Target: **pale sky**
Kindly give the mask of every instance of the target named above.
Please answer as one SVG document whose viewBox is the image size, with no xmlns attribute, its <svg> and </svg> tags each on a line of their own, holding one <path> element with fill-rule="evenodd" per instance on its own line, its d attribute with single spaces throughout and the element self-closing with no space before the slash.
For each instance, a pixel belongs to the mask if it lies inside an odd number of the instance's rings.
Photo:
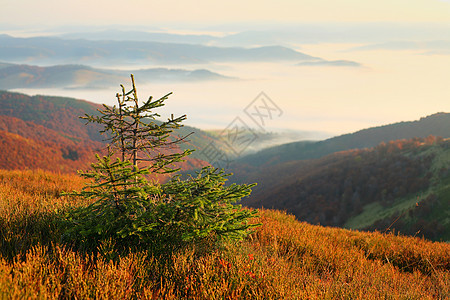
<svg viewBox="0 0 450 300">
<path fill-rule="evenodd" d="M 219 1 L 203 0 L 191 1 L 157 0 L 48 0 L 1 0 L 1 15 L 0 24 L 4 24 L 28 26 L 56 26 L 66 24 L 102 25 L 107 24 L 141 24 L 149 25 L 161 23 L 167 24 L 172 23 L 212 24 L 238 22 L 362 22 L 396 21 L 401 22 L 450 22 L 450 1 L 438 0 L 277 0 L 235 0 Z"/>
<path fill-rule="evenodd" d="M 262 91 L 268 94 L 286 113 L 273 124 L 273 128 L 290 128 L 302 130 L 316 130 L 334 133 L 346 133 L 373 126 L 402 121 L 414 120 L 439 111 L 450 112 L 450 48 L 428 48 L 426 41 L 450 41 L 447 28 L 450 23 L 450 0 L 257 0 L 199 0 L 195 1 L 109 0 L 0 0 L 1 13 L 0 22 L 0 32 L 14 35 L 19 32 L 51 33 L 52 27 L 73 26 L 72 30 L 84 30 L 91 25 L 107 26 L 116 25 L 138 29 L 159 28 L 182 32 L 204 32 L 209 30 L 223 33 L 224 25 L 231 24 L 235 31 L 246 31 L 246 24 L 265 33 L 264 25 L 301 23 L 328 24 L 325 31 L 334 36 L 333 24 L 352 23 L 359 29 L 356 39 L 347 39 L 351 33 L 345 32 L 343 41 L 316 41 L 292 46 L 296 50 L 328 60 L 348 60 L 360 63 L 362 68 L 312 67 L 299 67 L 288 64 L 217 64 L 202 67 L 225 75 L 245 79 L 244 81 L 152 85 L 148 87 L 149 95 L 163 95 L 170 91 L 174 92 L 170 108 L 176 114 L 188 114 L 190 126 L 223 128 L 237 116 L 245 117 L 242 113 L 243 108 Z M 416 48 L 394 49 L 387 46 L 359 49 L 358 46 L 371 46 L 365 36 L 372 36 L 358 22 L 381 24 L 388 21 L 377 33 L 381 38 L 380 43 L 403 41 L 418 42 Z M 75 97 L 92 101 L 106 102 L 117 90 L 107 91 L 44 90 L 22 92 Z M 397 35 L 391 35 L 391 22 L 396 22 Z M 434 22 L 442 25 L 439 30 L 434 30 Z M 421 33 L 411 39 L 411 33 Z M 316 32 L 312 30 L 311 35 L 316 36 Z M 142 90 L 147 94 L 146 86 Z"/>
</svg>

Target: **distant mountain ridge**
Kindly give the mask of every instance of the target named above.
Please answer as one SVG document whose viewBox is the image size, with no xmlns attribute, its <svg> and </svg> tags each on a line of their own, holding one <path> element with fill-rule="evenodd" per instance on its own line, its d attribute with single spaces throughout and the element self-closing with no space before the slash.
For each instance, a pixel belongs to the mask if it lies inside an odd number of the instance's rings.
<svg viewBox="0 0 450 300">
<path fill-rule="evenodd" d="M 317 60 L 318 58 L 281 46 L 268 46 L 248 48 L 238 47 L 221 47 L 192 44 L 170 43 L 147 41 L 88 40 L 84 39 L 65 39 L 54 37 L 42 37 L 18 38 L 3 34 L 0 38 L 0 60 L 12 62 L 26 62 L 60 64 L 75 61 L 85 63 L 94 62 L 111 64 L 118 61 L 125 63 L 137 62 L 149 64 L 190 64 L 214 62 L 267 61 L 298 61 Z"/>
<path fill-rule="evenodd" d="M 196 44 L 206 44 L 217 40 L 217 37 L 206 34 L 179 34 L 164 32 L 151 32 L 132 30 L 106 29 L 107 30 L 82 32 L 68 33 L 60 35 L 61 38 L 68 39 L 78 39 L 101 40 L 131 41 L 149 41 L 173 43 Z"/>
<path fill-rule="evenodd" d="M 450 138 L 450 113 L 446 113 L 440 112 L 420 119 L 415 121 L 402 122 L 365 129 L 352 133 L 334 137 L 318 142 L 295 142 L 265 149 L 253 154 L 250 154 L 238 160 L 238 164 L 246 164 L 257 167 L 267 164 L 270 165 L 290 161 L 318 158 L 335 152 L 353 149 L 371 148 L 383 142 L 420 137 L 424 138 L 430 135 L 446 138 Z"/>
<path fill-rule="evenodd" d="M 83 65 L 60 65 L 44 67 L 22 64 L 18 64 L 0 63 L 0 89 L 37 88 L 53 88 L 76 89 L 94 89 L 108 88 L 114 85 L 118 82 L 124 82 L 128 80 L 130 74 L 133 74 L 144 80 L 148 80 L 152 82 L 202 81 L 222 79 L 231 79 L 231 77 L 224 76 L 204 69 L 191 70 L 160 68 L 155 68 L 132 70 L 120 70 L 95 68 Z"/>
</svg>

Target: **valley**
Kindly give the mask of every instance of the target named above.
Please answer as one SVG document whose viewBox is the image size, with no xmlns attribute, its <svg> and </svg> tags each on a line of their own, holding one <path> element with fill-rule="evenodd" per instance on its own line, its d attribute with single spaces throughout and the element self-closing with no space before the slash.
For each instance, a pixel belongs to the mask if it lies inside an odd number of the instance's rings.
<svg viewBox="0 0 450 300">
<path fill-rule="evenodd" d="M 220 134 L 186 126 L 175 132 L 173 136 L 189 136 L 179 149 L 192 149 L 196 150 L 185 162 L 179 164 L 185 173 L 193 173 L 202 167 L 213 163 L 204 150 L 212 145 L 231 159 L 225 171 L 235 173 L 230 179 L 233 183 L 258 183 L 250 197 L 242 201 L 243 205 L 255 208 L 271 208 L 286 211 L 293 214 L 301 221 L 317 224 L 363 230 L 393 231 L 411 235 L 418 235 L 437 241 L 450 239 L 449 225 L 450 143 L 447 129 L 450 125 L 450 114 L 439 113 L 411 122 L 402 122 L 360 131 L 319 141 L 304 141 L 285 144 L 238 156 L 233 154 Z M 38 96 L 31 97 L 23 94 L 0 92 L 0 133 L 2 137 L 1 169 L 40 169 L 56 172 L 73 173 L 81 169 L 87 170 L 96 153 L 102 153 L 106 137 L 98 134 L 99 128 L 95 126 L 86 126 L 79 116 L 95 114 L 100 105 L 70 98 Z M 279 138 L 279 134 L 266 133 L 254 142 L 263 144 Z"/>
</svg>

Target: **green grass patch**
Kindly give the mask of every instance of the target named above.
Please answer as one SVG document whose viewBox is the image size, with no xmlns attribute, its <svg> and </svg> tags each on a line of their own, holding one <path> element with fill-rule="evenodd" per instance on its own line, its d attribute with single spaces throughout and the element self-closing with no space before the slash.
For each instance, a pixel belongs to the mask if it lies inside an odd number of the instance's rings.
<svg viewBox="0 0 450 300">
<path fill-rule="evenodd" d="M 355 229 L 360 229 L 368 227 L 376 222 L 376 221 L 391 217 L 396 214 L 400 214 L 407 210 L 412 208 L 416 206 L 416 203 L 419 203 L 424 199 L 432 192 L 432 189 L 429 189 L 421 193 L 413 195 L 403 198 L 396 200 L 394 205 L 387 207 L 383 206 L 380 202 L 376 202 L 365 205 L 362 213 L 347 220 L 348 221 L 344 224 L 344 228 Z"/>
</svg>

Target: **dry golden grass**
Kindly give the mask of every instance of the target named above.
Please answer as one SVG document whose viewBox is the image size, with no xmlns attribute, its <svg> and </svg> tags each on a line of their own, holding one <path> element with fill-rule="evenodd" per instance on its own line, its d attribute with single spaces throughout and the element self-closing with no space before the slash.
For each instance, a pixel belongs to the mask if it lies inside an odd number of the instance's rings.
<svg viewBox="0 0 450 300">
<path fill-rule="evenodd" d="M 205 254 L 193 249 L 173 253 L 171 259 L 164 261 L 153 257 L 145 251 L 119 256 L 114 262 L 99 254 L 79 253 L 59 243 L 61 232 L 57 222 L 58 217 L 69 206 L 85 205 L 86 203 L 72 203 L 70 198 L 60 196 L 61 192 L 81 188 L 84 182 L 76 176 L 52 174 L 38 171 L 0 171 L 0 298 L 5 299 L 448 299 L 450 295 L 450 245 L 446 243 L 435 243 L 418 238 L 353 231 L 311 225 L 296 221 L 293 216 L 278 211 L 260 210 L 258 219 L 253 221 L 262 224 L 247 240 L 236 244 L 228 244 Z M 106 241 L 98 252 L 106 254 L 114 250 Z"/>
</svg>

